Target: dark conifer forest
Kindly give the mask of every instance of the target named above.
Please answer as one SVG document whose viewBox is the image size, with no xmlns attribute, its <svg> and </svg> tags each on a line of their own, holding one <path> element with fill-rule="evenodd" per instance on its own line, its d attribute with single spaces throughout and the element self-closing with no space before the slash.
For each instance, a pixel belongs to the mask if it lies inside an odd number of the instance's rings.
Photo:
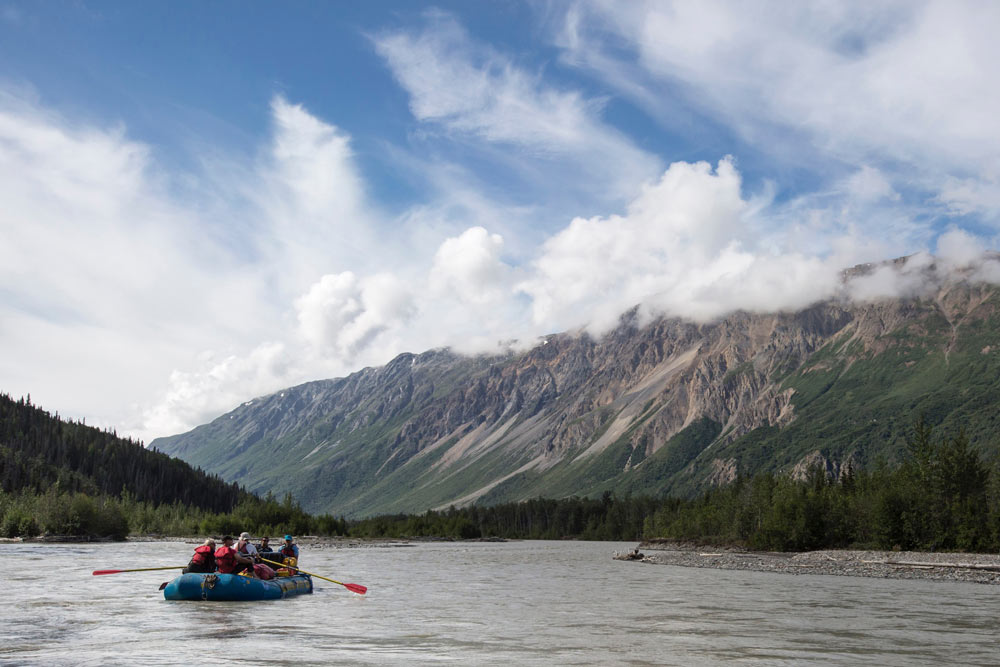
<svg viewBox="0 0 1000 667">
<path fill-rule="evenodd" d="M 184 535 L 235 533 L 245 530 L 275 534 L 285 531 L 305 532 L 314 527 L 331 534 L 343 526 L 331 517 L 309 517 L 289 496 L 281 503 L 270 497 L 262 499 L 178 459 L 144 448 L 140 442 L 80 423 L 65 421 L 32 404 L 29 397 L 18 400 L 0 394 L 0 537 L 33 536 L 43 534 L 123 538 L 130 533 Z"/>
<path fill-rule="evenodd" d="M 189 464 L 161 453 L 145 449 L 140 442 L 79 423 L 67 422 L 31 404 L 30 397 L 16 401 L 7 395 L 0 395 L 0 488 L 6 492 L 29 491 L 41 494 L 54 487 L 63 492 L 80 492 L 96 496 L 121 494 L 124 490 L 138 501 L 158 504 L 175 502 L 215 512 L 230 512 L 248 494 L 235 484 L 228 484 L 218 477 L 193 468 Z"/>
</svg>

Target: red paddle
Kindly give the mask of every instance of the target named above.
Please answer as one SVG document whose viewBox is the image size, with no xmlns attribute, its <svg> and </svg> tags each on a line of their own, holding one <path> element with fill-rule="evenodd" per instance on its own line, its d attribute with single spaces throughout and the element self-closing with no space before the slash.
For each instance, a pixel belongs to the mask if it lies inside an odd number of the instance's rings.
<svg viewBox="0 0 1000 667">
<path fill-rule="evenodd" d="M 320 575 L 308 572 L 297 567 L 291 568 L 308 575 L 315 577 L 337 584 L 341 585 L 353 592 L 362 595 L 366 594 L 367 590 L 367 587 L 357 584 L 340 582 Z M 261 558 L 262 561 L 283 567 L 283 563 Z"/>
</svg>

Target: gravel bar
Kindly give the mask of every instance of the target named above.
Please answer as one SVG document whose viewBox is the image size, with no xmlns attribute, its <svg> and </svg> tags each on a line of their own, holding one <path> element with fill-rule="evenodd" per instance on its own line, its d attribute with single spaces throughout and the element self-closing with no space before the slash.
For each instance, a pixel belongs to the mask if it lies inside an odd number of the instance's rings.
<svg viewBox="0 0 1000 667">
<path fill-rule="evenodd" d="M 614 559 L 686 567 L 760 571 L 799 575 L 803 574 L 928 580 L 990 584 L 1000 584 L 1000 556 L 993 554 L 977 554 L 963 553 L 849 550 L 829 550 L 805 552 L 756 552 L 733 547 L 709 546 L 670 540 L 657 540 L 642 543 L 633 551 L 614 553 Z"/>
</svg>

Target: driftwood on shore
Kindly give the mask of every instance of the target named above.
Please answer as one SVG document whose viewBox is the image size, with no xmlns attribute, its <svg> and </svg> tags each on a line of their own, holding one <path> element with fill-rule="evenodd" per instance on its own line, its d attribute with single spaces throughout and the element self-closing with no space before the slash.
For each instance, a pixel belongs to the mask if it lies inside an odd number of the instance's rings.
<svg viewBox="0 0 1000 667">
<path fill-rule="evenodd" d="M 904 561 L 862 561 L 868 563 L 880 563 L 896 567 L 936 568 L 948 568 L 971 569 L 1000 572 L 1000 565 L 973 563 L 945 563 Z"/>
</svg>

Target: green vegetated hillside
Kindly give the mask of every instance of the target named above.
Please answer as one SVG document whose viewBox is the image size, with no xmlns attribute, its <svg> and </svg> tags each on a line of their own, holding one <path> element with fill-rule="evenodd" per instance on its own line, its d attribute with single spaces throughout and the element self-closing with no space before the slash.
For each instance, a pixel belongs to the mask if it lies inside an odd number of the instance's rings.
<svg viewBox="0 0 1000 667">
<path fill-rule="evenodd" d="M 792 466 L 814 451 L 826 461 L 851 461 L 864 467 L 880 456 L 898 461 L 904 438 L 916 416 L 922 415 L 942 431 L 954 433 L 964 429 L 975 449 L 995 454 L 1000 441 L 1000 356 L 996 351 L 1000 320 L 993 311 L 988 317 L 970 322 L 952 334 L 948 323 L 933 314 L 924 319 L 925 329 L 911 323 L 891 332 L 884 351 L 872 354 L 841 336 L 824 347 L 807 366 L 781 380 L 783 386 L 795 389 L 796 420 L 783 428 L 761 428 L 719 449 L 719 456 L 734 456 L 748 469 Z M 989 307 L 996 308 L 995 297 Z"/>
<path fill-rule="evenodd" d="M 145 449 L 139 442 L 79 423 L 65 421 L 32 404 L 29 398 L 16 400 L 5 394 L 0 394 L 0 490 L 8 493 L 21 492 L 43 493 L 53 489 L 63 492 L 82 492 L 93 496 L 129 494 L 140 502 L 163 503 L 179 503 L 215 512 L 229 511 L 248 495 L 238 484 L 225 482 L 218 476 L 195 469 L 182 460 Z"/>
<path fill-rule="evenodd" d="M 273 535 L 284 533 L 343 534 L 347 529 L 343 521 L 331 516 L 309 517 L 290 496 L 279 502 L 272 497 L 259 498 L 237 485 L 195 468 L 182 460 L 144 448 L 140 442 L 79 423 L 64 420 L 32 404 L 30 397 L 17 400 L 0 393 L 0 537 L 32 537 L 42 534 L 63 536 L 124 538 L 131 533 L 183 535 L 237 533 L 244 530 Z"/>
<path fill-rule="evenodd" d="M 444 351 L 402 355 L 383 368 L 365 370 L 342 379 L 310 383 L 251 401 L 190 433 L 157 440 L 152 445 L 256 491 L 291 492 L 307 509 L 356 517 L 477 503 L 493 504 L 539 497 L 600 496 L 603 492 L 690 495 L 735 478 L 737 472 L 782 471 L 802 476 L 810 465 L 820 465 L 836 476 L 847 466 L 866 467 L 880 458 L 891 464 L 900 459 L 905 433 L 919 415 L 947 432 L 964 427 L 973 448 L 995 455 L 1000 431 L 996 408 L 1000 394 L 1000 297 L 997 286 L 944 279 L 923 268 L 937 284 L 921 297 L 858 303 L 835 299 L 795 313 L 736 313 L 713 323 L 695 323 L 666 317 L 643 323 L 633 313 L 623 318 L 619 327 L 598 340 L 584 334 L 556 334 L 528 352 L 492 357 L 463 357 Z"/>
</svg>

